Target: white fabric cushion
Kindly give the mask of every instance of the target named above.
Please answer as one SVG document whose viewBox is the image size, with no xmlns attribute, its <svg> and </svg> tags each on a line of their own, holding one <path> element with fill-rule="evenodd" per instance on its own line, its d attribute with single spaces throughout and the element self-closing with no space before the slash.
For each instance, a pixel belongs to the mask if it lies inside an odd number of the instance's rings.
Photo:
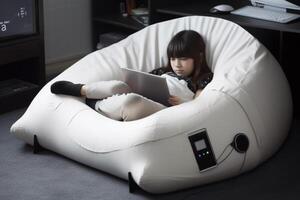
<svg viewBox="0 0 300 200">
<path fill-rule="evenodd" d="M 279 148 L 288 132 L 292 114 L 292 106 L 290 90 L 286 79 L 279 65 L 267 49 L 245 30 L 236 24 L 222 19 L 209 17 L 191 16 L 168 21 L 152 25 L 111 46 L 92 53 L 83 58 L 46 85 L 34 99 L 24 115 L 12 126 L 11 131 L 15 136 L 33 145 L 33 136 L 37 135 L 41 145 L 46 148 L 88 165 L 126 179 L 130 171 L 137 184 L 147 191 L 156 193 L 172 191 L 215 181 L 234 176 L 251 169 L 268 158 Z M 197 31 L 203 36 L 206 43 L 207 62 L 214 73 L 214 78 L 197 99 L 183 104 L 165 109 L 145 118 L 130 122 L 121 122 L 113 120 L 99 114 L 84 104 L 84 99 L 61 95 L 54 95 L 50 93 L 50 86 L 54 81 L 67 80 L 77 83 L 88 83 L 100 81 L 121 79 L 121 67 L 130 68 L 147 72 L 167 64 L 166 48 L 172 36 L 184 29 L 191 29 Z M 189 133 L 206 128 L 216 158 L 222 157 L 222 153 L 237 133 L 244 133 L 249 139 L 249 148 L 246 155 L 233 151 L 223 163 L 219 159 L 217 167 L 200 173 L 188 139 Z"/>
</svg>

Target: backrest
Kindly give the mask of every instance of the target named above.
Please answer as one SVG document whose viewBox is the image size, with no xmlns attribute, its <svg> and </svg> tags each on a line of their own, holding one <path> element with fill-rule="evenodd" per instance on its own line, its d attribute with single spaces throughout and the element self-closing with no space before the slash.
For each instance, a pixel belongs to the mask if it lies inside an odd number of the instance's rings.
<svg viewBox="0 0 300 200">
<path fill-rule="evenodd" d="M 127 53 L 127 62 L 125 67 L 137 69 L 144 71 L 149 71 L 156 67 L 165 66 L 167 63 L 167 57 L 166 52 L 167 46 L 171 38 L 178 32 L 184 30 L 195 30 L 201 34 L 206 44 L 207 63 L 216 74 L 220 70 L 224 71 L 228 65 L 232 60 L 236 61 L 236 58 L 241 58 L 248 49 L 244 47 L 251 45 L 256 40 L 249 33 L 239 26 L 231 22 L 217 18 L 207 17 L 191 16 L 163 22 L 152 25 L 130 36 L 125 40 L 117 44 L 120 48 L 121 45 Z"/>
</svg>

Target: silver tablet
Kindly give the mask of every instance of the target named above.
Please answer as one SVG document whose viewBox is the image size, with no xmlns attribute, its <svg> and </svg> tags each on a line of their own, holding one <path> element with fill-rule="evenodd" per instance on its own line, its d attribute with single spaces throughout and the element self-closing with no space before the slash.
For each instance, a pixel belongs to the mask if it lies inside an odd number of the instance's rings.
<svg viewBox="0 0 300 200">
<path fill-rule="evenodd" d="M 123 76 L 123 81 L 129 85 L 133 91 L 135 93 L 139 94 L 152 100 L 160 103 L 166 106 L 170 106 L 169 102 L 168 104 L 168 99 L 170 95 L 169 92 L 166 80 L 165 78 L 157 75 L 155 75 L 148 73 L 134 70 L 126 68 L 122 68 Z"/>
</svg>

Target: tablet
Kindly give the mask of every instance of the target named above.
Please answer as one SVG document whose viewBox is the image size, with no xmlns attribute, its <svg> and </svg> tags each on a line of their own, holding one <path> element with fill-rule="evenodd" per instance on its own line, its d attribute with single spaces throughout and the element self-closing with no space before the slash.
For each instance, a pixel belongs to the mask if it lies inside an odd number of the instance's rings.
<svg viewBox="0 0 300 200">
<path fill-rule="evenodd" d="M 169 96 L 170 96 L 166 80 L 165 78 L 157 75 L 155 75 L 148 73 L 134 70 L 126 68 L 120 68 L 122 69 L 123 77 L 123 81 L 128 84 L 131 88 L 133 92 L 141 95 L 152 100 L 160 103 L 166 106 L 171 106 L 168 102 Z"/>
</svg>

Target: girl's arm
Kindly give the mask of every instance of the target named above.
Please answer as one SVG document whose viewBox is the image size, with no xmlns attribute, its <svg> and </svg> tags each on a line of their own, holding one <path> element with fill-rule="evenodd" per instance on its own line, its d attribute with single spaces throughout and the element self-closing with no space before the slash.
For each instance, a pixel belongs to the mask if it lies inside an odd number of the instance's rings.
<svg viewBox="0 0 300 200">
<path fill-rule="evenodd" d="M 174 105 L 178 105 L 184 102 L 182 100 L 180 97 L 172 95 L 170 95 L 169 102 L 170 104 L 174 106 Z M 193 98 L 194 99 L 198 97 L 202 91 L 202 89 L 198 89 L 195 94 Z"/>
<path fill-rule="evenodd" d="M 174 106 L 175 105 L 179 105 L 179 104 L 183 103 L 181 99 L 182 98 L 177 97 L 179 96 L 170 95 L 169 102 L 170 104 Z M 198 89 L 195 94 L 193 98 L 194 99 L 198 97 L 202 91 L 202 89 Z"/>
<path fill-rule="evenodd" d="M 171 95 L 170 96 L 168 100 L 169 103 L 173 106 L 181 104 L 182 102 L 181 98 L 177 96 Z"/>
<path fill-rule="evenodd" d="M 194 97 L 194 99 L 198 97 L 202 91 L 202 89 L 198 89 L 195 94 Z"/>
</svg>

